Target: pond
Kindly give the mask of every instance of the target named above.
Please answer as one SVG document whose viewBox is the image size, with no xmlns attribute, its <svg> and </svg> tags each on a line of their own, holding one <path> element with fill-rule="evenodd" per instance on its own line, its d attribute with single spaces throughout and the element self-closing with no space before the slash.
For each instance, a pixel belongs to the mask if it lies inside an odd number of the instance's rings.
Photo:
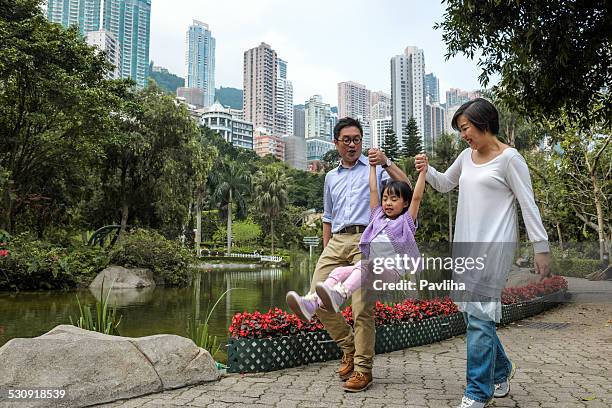
<svg viewBox="0 0 612 408">
<path fill-rule="evenodd" d="M 211 334 L 218 336 L 224 345 L 232 317 L 237 312 L 258 310 L 263 311 L 276 306 L 286 310 L 285 295 L 288 290 L 295 290 L 302 293 L 308 289 L 315 261 L 304 257 L 293 260 L 291 268 L 267 268 L 224 271 L 201 271 L 199 309 L 201 318 L 205 318 L 207 311 L 227 289 L 234 288 L 219 303 L 209 321 Z M 119 328 L 121 336 L 136 337 L 164 333 L 186 336 L 188 320 L 193 313 L 198 302 L 194 298 L 192 287 L 174 288 L 157 287 L 153 289 L 140 289 L 111 292 L 117 305 L 118 314 L 122 316 Z M 70 316 L 76 321 L 78 314 L 77 295 L 82 303 L 93 305 L 99 293 L 94 294 L 88 289 L 71 291 L 48 291 L 9 293 L 0 291 L 0 347 L 14 337 L 33 337 L 41 335 L 59 324 L 70 324 Z"/>
<path fill-rule="evenodd" d="M 116 304 L 121 320 L 119 331 L 122 336 L 137 337 L 165 333 L 187 336 L 187 325 L 191 316 L 199 309 L 200 318 L 204 319 L 208 311 L 225 291 L 232 288 L 221 300 L 214 311 L 209 322 L 211 334 L 217 336 L 223 345 L 227 341 L 228 328 L 235 313 L 254 310 L 266 311 L 274 306 L 288 311 L 285 299 L 286 293 L 291 289 L 303 294 L 308 290 L 316 261 L 305 256 L 294 256 L 290 268 L 267 268 L 236 270 L 217 270 L 200 272 L 200 295 L 198 301 L 191 287 L 179 288 L 155 287 L 157 288 L 113 291 L 111 304 Z M 0 291 L 0 346 L 15 337 L 34 337 L 43 334 L 59 324 L 70 324 L 70 316 L 76 322 L 79 315 L 77 296 L 82 304 L 93 305 L 100 292 L 93 293 L 88 289 L 70 291 L 48 291 L 9 293 Z M 216 358 L 222 361 L 226 359 L 223 346 Z M 421 292 L 422 297 L 434 295 Z"/>
</svg>

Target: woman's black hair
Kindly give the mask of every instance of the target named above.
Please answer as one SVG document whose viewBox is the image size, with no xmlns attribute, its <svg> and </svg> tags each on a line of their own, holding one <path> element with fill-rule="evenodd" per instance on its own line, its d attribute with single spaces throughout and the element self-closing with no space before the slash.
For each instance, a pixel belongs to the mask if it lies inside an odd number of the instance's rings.
<svg viewBox="0 0 612 408">
<path fill-rule="evenodd" d="M 489 130 L 493 135 L 497 135 L 499 131 L 499 115 L 497 110 L 493 104 L 484 98 L 477 98 L 467 102 L 459 107 L 453 116 L 451 124 L 453 129 L 460 131 L 458 123 L 458 118 L 462 115 L 472 124 L 478 129 L 483 132 Z"/>
<path fill-rule="evenodd" d="M 405 207 L 404 207 L 401 213 L 402 215 L 408 208 L 412 200 L 413 192 L 408 183 L 403 181 L 393 180 L 389 180 L 382 189 L 380 201 L 382 205 L 382 197 L 385 192 L 388 191 L 388 194 L 392 194 L 396 196 L 400 197 L 409 204 Z"/>
</svg>

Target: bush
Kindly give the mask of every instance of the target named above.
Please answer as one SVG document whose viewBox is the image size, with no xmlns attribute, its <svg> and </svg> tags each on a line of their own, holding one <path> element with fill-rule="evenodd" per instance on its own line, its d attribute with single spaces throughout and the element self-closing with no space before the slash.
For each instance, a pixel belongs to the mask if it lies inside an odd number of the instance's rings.
<svg viewBox="0 0 612 408">
<path fill-rule="evenodd" d="M 137 229 L 124 235 L 110 252 L 110 260 L 112 264 L 130 268 L 147 268 L 153 272 L 156 282 L 163 285 L 176 286 L 186 285 L 191 277 L 190 265 L 195 261 L 189 251 L 178 242 L 169 240 L 155 231 L 141 229 Z"/>
<path fill-rule="evenodd" d="M 101 270 L 108 266 L 109 258 L 100 248 L 77 245 L 67 248 L 51 242 L 33 239 L 30 235 L 17 235 L 8 245 L 9 256 L 0 257 L 0 290 L 68 289 L 89 284 Z"/>
<path fill-rule="evenodd" d="M 601 261 L 592 259 L 566 258 L 565 259 L 556 257 L 552 261 L 552 272 L 557 275 L 572 277 L 578 277 L 582 278 L 589 274 L 601 269 Z"/>
</svg>

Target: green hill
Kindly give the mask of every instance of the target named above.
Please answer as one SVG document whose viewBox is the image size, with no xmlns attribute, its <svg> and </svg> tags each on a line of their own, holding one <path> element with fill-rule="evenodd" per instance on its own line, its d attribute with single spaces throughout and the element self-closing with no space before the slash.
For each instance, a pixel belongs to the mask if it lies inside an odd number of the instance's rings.
<svg viewBox="0 0 612 408">
<path fill-rule="evenodd" d="M 155 81 L 159 87 L 171 94 L 176 96 L 176 89 L 179 87 L 183 87 L 185 82 L 184 78 L 178 76 L 169 72 L 166 68 L 159 67 L 155 67 L 155 72 L 153 69 L 153 62 L 151 62 L 149 68 L 149 77 Z"/>
<path fill-rule="evenodd" d="M 229 87 L 222 87 L 222 85 L 220 89 L 216 89 L 215 98 L 217 100 L 224 106 L 229 106 L 234 109 L 243 109 L 243 90 Z"/>
</svg>

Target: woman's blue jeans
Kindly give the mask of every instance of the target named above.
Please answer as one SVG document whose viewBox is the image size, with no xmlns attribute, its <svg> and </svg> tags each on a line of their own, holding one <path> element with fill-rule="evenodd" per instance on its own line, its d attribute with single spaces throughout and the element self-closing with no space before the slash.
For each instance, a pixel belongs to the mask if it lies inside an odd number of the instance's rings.
<svg viewBox="0 0 612 408">
<path fill-rule="evenodd" d="M 496 332 L 496 326 L 494 321 L 489 321 L 481 320 L 466 313 L 462 313 L 467 325 L 467 384 L 465 396 L 476 401 L 483 402 L 487 402 L 493 398 L 494 388 L 494 384 L 498 384 L 504 382 L 508 377 L 511 371 L 511 364 L 504 351 Z"/>
</svg>

